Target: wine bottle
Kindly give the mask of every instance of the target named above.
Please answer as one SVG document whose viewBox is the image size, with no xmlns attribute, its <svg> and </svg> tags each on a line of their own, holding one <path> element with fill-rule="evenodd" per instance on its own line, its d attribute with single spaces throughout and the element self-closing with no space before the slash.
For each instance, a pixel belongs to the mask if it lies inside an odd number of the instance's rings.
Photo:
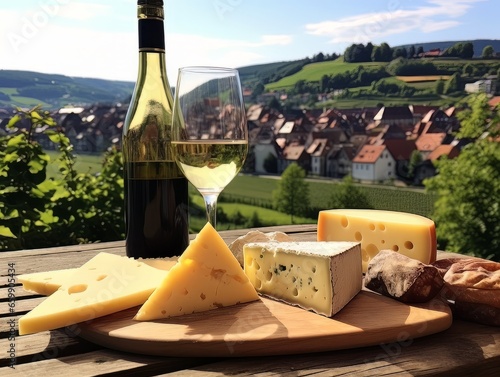
<svg viewBox="0 0 500 377">
<path fill-rule="evenodd" d="M 181 254 L 189 243 L 188 224 L 188 182 L 174 161 L 170 142 L 173 99 L 166 73 L 165 52 L 164 13 L 162 0 L 138 0 L 139 67 L 137 79 L 126 117 L 123 129 L 122 148 L 124 163 L 124 182 L 126 237 L 126 256 L 137 258 L 151 258 L 177 256 Z"/>
</svg>

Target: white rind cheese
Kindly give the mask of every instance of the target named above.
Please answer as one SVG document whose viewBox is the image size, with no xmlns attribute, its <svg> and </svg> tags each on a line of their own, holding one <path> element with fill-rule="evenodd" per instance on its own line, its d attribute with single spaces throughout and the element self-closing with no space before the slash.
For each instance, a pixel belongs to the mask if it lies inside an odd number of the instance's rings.
<svg viewBox="0 0 500 377">
<path fill-rule="evenodd" d="M 358 242 L 265 242 L 263 243 L 249 243 L 244 246 L 244 271 L 255 288 L 260 294 L 330 317 L 340 311 L 362 288 L 362 273 L 361 250 Z"/>
</svg>

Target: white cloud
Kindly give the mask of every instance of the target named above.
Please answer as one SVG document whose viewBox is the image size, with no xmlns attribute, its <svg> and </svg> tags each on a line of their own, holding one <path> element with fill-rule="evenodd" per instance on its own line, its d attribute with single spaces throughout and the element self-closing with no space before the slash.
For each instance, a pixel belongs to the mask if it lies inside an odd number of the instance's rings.
<svg viewBox="0 0 500 377">
<path fill-rule="evenodd" d="M 228 39 L 205 37 L 198 35 L 176 34 L 167 34 L 166 46 L 167 52 L 167 60 L 168 74 L 171 84 L 175 83 L 178 68 L 185 66 L 199 65 L 220 66 L 235 68 L 253 64 L 263 58 L 262 54 L 258 52 L 258 48 L 268 46 L 285 45 L 291 43 L 292 39 L 290 36 L 282 35 L 265 35 L 260 37 L 258 41 Z"/>
<path fill-rule="evenodd" d="M 486 0 L 427 0 L 426 5 L 411 9 L 403 9 L 400 2 L 391 2 L 390 8 L 385 11 L 360 14 L 355 16 L 342 18 L 334 21 L 326 21 L 305 26 L 308 34 L 329 37 L 331 43 L 341 43 L 352 42 L 359 43 L 373 41 L 391 35 L 407 32 L 418 29 L 422 32 L 430 32 L 458 26 L 460 22 L 455 19 L 465 15 L 474 4 Z"/>
<path fill-rule="evenodd" d="M 107 5 L 95 3 L 90 3 L 67 1 L 66 5 L 62 6 L 59 15 L 67 19 L 85 21 L 96 17 L 97 16 L 101 17 L 104 15 L 108 14 L 112 11 L 112 7 L 108 4 Z"/>
</svg>

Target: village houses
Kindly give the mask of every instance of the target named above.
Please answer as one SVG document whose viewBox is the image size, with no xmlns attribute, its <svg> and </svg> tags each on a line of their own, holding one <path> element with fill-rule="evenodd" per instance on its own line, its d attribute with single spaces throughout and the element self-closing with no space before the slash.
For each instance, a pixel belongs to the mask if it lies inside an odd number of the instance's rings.
<svg viewBox="0 0 500 377">
<path fill-rule="evenodd" d="M 392 106 L 376 108 L 354 109 L 287 110 L 279 111 L 261 103 L 248 107 L 247 120 L 249 132 L 249 154 L 245 168 L 245 173 L 280 175 L 291 163 L 298 163 L 311 177 L 340 178 L 350 174 L 355 180 L 366 182 L 378 182 L 401 180 L 420 186 L 423 180 L 436 174 L 434 162 L 440 158 L 456 158 L 464 145 L 471 141 L 457 140 L 454 135 L 460 126 L 456 116 L 459 110 L 454 107 L 440 109 L 435 106 Z M 100 154 L 113 145 L 120 146 L 122 130 L 128 105 L 116 104 L 100 104 L 86 107 L 68 107 L 53 112 L 52 116 L 70 139 L 76 153 L 91 153 Z M 0 114 L 0 132 L 8 132 L 5 127 L 12 115 L 5 111 Z M 38 131 L 39 142 L 47 149 L 53 149 L 55 145 Z M 418 164 L 410 169 L 411 159 L 418 153 Z M 493 104 L 500 102 L 498 96 L 489 101 Z"/>
</svg>

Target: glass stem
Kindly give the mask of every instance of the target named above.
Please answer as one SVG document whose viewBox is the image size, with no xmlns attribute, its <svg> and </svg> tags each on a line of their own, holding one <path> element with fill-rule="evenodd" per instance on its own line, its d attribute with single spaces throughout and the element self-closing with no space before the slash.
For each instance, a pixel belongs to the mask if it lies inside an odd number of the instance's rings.
<svg viewBox="0 0 500 377">
<path fill-rule="evenodd" d="M 216 229 L 216 223 L 217 201 L 219 193 L 216 194 L 207 194 L 203 195 L 204 200 L 206 209 L 208 222 Z"/>
</svg>

